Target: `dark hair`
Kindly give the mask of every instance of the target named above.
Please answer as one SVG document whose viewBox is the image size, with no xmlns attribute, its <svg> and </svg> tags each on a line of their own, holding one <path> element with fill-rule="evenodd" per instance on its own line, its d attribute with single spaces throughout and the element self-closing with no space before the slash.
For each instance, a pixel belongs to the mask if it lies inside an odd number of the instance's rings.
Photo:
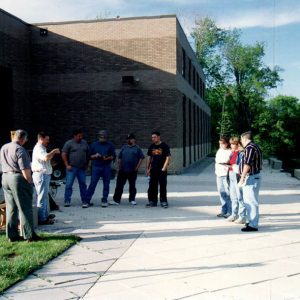
<svg viewBox="0 0 300 300">
<path fill-rule="evenodd" d="M 227 137 L 223 136 L 221 137 L 220 137 L 219 141 L 223 142 L 224 143 L 229 144 L 229 141 Z"/>
<path fill-rule="evenodd" d="M 79 129 L 74 129 L 73 132 L 73 136 L 75 136 L 84 132 L 83 131 L 80 127 Z"/>
<path fill-rule="evenodd" d="M 252 132 L 250 131 L 248 131 L 241 134 L 242 139 L 243 138 L 245 138 L 249 140 L 252 140 L 253 136 L 252 138 Z"/>
<path fill-rule="evenodd" d="M 158 131 L 152 131 L 151 135 L 155 135 L 160 136 L 160 132 Z"/>
<path fill-rule="evenodd" d="M 37 137 L 38 141 L 40 138 L 45 138 L 50 135 L 48 135 L 48 134 L 43 131 L 42 131 L 38 133 Z"/>
</svg>

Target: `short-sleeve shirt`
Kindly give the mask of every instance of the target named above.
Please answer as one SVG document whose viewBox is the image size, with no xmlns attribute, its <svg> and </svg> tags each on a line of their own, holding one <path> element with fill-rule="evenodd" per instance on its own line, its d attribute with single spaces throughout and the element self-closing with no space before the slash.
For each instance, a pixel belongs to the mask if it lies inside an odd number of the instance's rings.
<svg viewBox="0 0 300 300">
<path fill-rule="evenodd" d="M 25 148 L 18 144 L 18 143 L 14 141 L 4 145 L 1 149 L 1 156 L 0 154 L 1 160 L 2 171 L 3 173 L 10 172 L 21 172 L 21 170 L 30 169 L 31 169 L 30 157 L 28 153 Z"/>
<path fill-rule="evenodd" d="M 90 155 L 95 155 L 93 154 L 99 153 L 102 157 L 107 156 L 113 156 L 113 159 L 115 159 L 116 155 L 115 151 L 115 147 L 112 142 L 108 141 L 104 142 L 96 141 L 90 145 Z M 101 167 L 107 165 L 111 165 L 112 160 L 103 160 L 101 157 L 94 160 L 92 160 L 92 165 L 97 167 Z"/>
<path fill-rule="evenodd" d="M 251 175 L 260 173 L 260 172 L 262 168 L 262 153 L 259 147 L 255 143 L 251 142 L 245 147 L 244 152 L 241 162 L 239 166 L 240 168 L 240 173 L 242 173 L 243 169 L 243 168 L 245 164 L 250 166 L 250 169 L 249 174 Z"/>
<path fill-rule="evenodd" d="M 78 143 L 73 139 L 67 141 L 64 145 L 61 152 L 65 152 L 67 155 L 69 165 L 79 168 L 83 169 L 86 168 L 89 158 L 89 147 L 86 141 L 82 140 Z"/>
<path fill-rule="evenodd" d="M 127 145 L 124 145 L 121 149 L 121 150 L 118 157 L 121 161 L 121 170 L 127 173 L 129 173 L 135 171 L 135 169 L 139 161 L 139 160 L 144 158 L 144 155 L 142 151 L 139 146 L 135 145 L 131 146 Z"/>
<path fill-rule="evenodd" d="M 33 150 L 32 159 L 32 163 L 31 167 L 33 172 L 35 172 L 35 171 L 47 174 L 52 174 L 52 169 L 51 162 L 50 160 L 46 161 L 45 159 L 48 154 L 47 151 L 46 147 L 39 143 L 37 143 L 34 148 Z"/>
<path fill-rule="evenodd" d="M 171 155 L 169 146 L 166 143 L 162 142 L 159 145 L 151 144 L 149 148 L 148 149 L 147 155 L 150 157 L 151 157 L 151 169 L 158 170 L 162 169 L 166 160 L 167 157 Z"/>
</svg>

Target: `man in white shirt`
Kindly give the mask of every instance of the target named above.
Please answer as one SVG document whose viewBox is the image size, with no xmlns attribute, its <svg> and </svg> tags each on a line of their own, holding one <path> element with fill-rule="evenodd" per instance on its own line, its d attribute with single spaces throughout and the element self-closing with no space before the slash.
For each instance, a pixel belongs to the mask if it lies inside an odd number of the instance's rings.
<svg viewBox="0 0 300 300">
<path fill-rule="evenodd" d="M 57 148 L 52 150 L 51 152 L 47 153 L 47 147 L 49 144 L 49 135 L 45 134 L 44 132 L 40 132 L 37 137 L 38 141 L 33 150 L 32 161 L 32 168 L 33 176 L 32 174 L 34 184 L 37 194 L 38 220 L 38 225 L 46 225 L 53 224 L 54 222 L 53 218 L 49 218 L 48 209 L 48 195 L 49 187 L 52 171 L 51 160 L 55 154 L 59 154 L 60 150 Z"/>
</svg>

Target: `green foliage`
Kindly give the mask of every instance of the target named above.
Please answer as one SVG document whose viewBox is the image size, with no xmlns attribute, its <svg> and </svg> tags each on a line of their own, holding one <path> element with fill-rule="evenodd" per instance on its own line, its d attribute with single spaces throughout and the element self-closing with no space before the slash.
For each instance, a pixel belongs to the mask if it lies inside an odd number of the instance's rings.
<svg viewBox="0 0 300 300">
<path fill-rule="evenodd" d="M 254 129 L 253 125 L 265 105 L 264 99 L 267 94 L 269 89 L 274 88 L 281 81 L 279 75 L 280 68 L 276 67 L 272 70 L 264 64 L 262 60 L 264 56 L 264 44 L 260 43 L 253 45 L 243 45 L 240 40 L 241 31 L 235 29 L 231 30 L 225 30 L 217 27 L 214 21 L 208 18 L 204 18 L 196 22 L 196 26 L 192 34 L 195 40 L 197 58 L 206 76 L 207 90 L 206 99 L 212 110 L 212 128 L 215 135 L 214 140 L 218 136 L 225 127 L 233 132 L 242 132 L 250 129 Z M 226 117 L 222 116 L 222 112 L 226 113 Z M 231 127 L 227 122 L 232 122 Z M 220 122 L 226 122 L 221 125 Z"/>
<path fill-rule="evenodd" d="M 258 132 L 257 139 L 265 153 L 275 155 L 285 160 L 286 159 L 295 156 L 299 156 L 300 142 L 299 144 L 300 128 L 300 103 L 298 99 L 294 97 L 284 96 L 278 96 L 266 102 L 266 106 L 264 111 L 260 113 L 254 125 Z"/>
<path fill-rule="evenodd" d="M 59 236 L 57 235 L 43 234 L 43 240 L 37 242 L 29 243 L 25 241 L 12 243 L 7 240 L 3 232 L 0 236 L 0 293 L 13 284 L 27 277 L 26 276 L 39 268 L 50 260 L 54 258 L 79 240 L 78 237 L 71 235 L 63 235 Z"/>
</svg>

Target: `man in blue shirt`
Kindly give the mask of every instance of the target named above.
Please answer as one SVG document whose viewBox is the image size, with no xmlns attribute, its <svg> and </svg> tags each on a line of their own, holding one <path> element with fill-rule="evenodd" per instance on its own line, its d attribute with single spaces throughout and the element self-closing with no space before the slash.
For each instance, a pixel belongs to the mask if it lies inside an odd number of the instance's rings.
<svg viewBox="0 0 300 300">
<path fill-rule="evenodd" d="M 119 169 L 115 191 L 113 198 L 117 205 L 120 203 L 123 192 L 124 184 L 125 186 L 127 179 L 129 184 L 129 201 L 131 205 L 136 205 L 135 197 L 136 195 L 136 185 L 137 173 L 140 166 L 144 158 L 143 153 L 139 146 L 136 145 L 136 140 L 134 134 L 128 134 L 126 138 L 128 144 L 123 146 L 119 154 L 118 159 Z"/>
<path fill-rule="evenodd" d="M 107 198 L 108 200 L 111 171 L 111 164 L 116 156 L 115 151 L 115 147 L 112 142 L 108 141 L 108 132 L 105 130 L 101 130 L 98 134 L 99 140 L 94 142 L 90 147 L 90 158 L 92 161 L 92 170 L 91 181 L 89 186 L 87 190 L 86 201 L 81 207 L 86 208 L 93 205 L 90 201 L 91 201 L 100 177 L 102 177 L 103 183 L 103 192 L 101 202 L 101 207 L 107 207 L 108 205 Z"/>
</svg>

